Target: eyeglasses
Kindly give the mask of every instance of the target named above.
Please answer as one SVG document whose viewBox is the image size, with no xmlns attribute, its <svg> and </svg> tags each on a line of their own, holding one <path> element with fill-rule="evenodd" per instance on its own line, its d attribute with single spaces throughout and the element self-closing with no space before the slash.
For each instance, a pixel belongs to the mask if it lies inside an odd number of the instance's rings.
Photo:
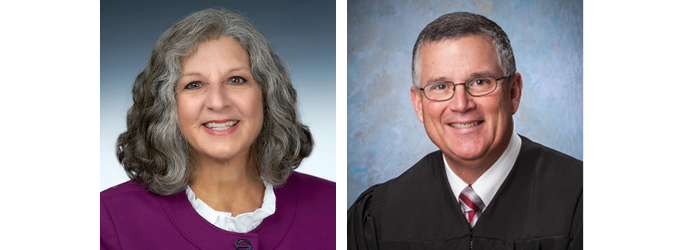
<svg viewBox="0 0 675 250">
<path fill-rule="evenodd" d="M 487 95 L 495 91 L 497 87 L 497 81 L 510 77 L 511 76 L 504 76 L 500 78 L 496 78 L 489 76 L 485 76 L 468 80 L 464 83 L 458 83 L 456 84 L 448 81 L 435 83 L 426 85 L 424 88 L 416 88 L 419 90 L 423 91 L 426 98 L 432 101 L 445 101 L 450 99 L 454 96 L 456 85 L 463 85 L 470 96 L 477 97 Z"/>
</svg>

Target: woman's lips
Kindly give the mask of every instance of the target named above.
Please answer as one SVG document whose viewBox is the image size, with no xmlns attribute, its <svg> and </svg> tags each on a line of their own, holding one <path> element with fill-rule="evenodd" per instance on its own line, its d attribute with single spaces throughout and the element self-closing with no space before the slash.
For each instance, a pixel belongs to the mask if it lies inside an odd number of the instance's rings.
<svg viewBox="0 0 675 250">
<path fill-rule="evenodd" d="M 231 127 L 232 127 L 238 123 L 238 120 L 232 120 L 234 121 L 229 121 L 220 123 L 214 122 L 208 122 L 204 124 L 204 126 L 210 129 L 217 130 L 225 130 L 230 128 Z"/>
<path fill-rule="evenodd" d="M 231 120 L 227 121 L 210 121 L 203 124 L 202 124 L 204 129 L 206 133 L 218 136 L 222 136 L 231 134 L 235 131 L 238 126 L 237 125 L 239 124 L 239 120 Z"/>
</svg>

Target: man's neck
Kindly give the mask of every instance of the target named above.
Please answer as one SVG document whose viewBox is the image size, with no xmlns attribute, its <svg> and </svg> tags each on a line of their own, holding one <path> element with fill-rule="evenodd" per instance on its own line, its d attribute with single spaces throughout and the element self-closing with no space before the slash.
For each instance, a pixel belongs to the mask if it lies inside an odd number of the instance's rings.
<svg viewBox="0 0 675 250">
<path fill-rule="evenodd" d="M 484 173 L 492 166 L 492 164 L 483 166 L 471 167 L 458 167 L 454 164 L 450 164 L 446 156 L 446 160 L 450 168 L 460 179 L 469 185 L 471 185 Z"/>
<path fill-rule="evenodd" d="M 517 134 L 513 133 L 506 149 L 495 163 L 493 164 L 475 180 L 470 183 L 468 183 L 461 179 L 450 167 L 445 157 L 443 158 L 445 169 L 450 186 L 457 199 L 459 199 L 459 195 L 468 184 L 470 184 L 474 190 L 481 198 L 486 206 L 490 203 L 497 191 L 514 167 L 516 159 L 517 159 L 522 145 L 522 140 Z"/>
</svg>

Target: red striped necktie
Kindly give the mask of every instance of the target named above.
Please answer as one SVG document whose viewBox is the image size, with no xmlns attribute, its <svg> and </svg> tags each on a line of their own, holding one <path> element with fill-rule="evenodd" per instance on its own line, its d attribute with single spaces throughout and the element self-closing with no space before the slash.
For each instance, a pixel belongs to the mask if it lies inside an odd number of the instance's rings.
<svg viewBox="0 0 675 250">
<path fill-rule="evenodd" d="M 484 208 L 484 204 L 482 200 L 472 188 L 470 184 L 460 193 L 459 197 L 460 205 L 462 209 L 467 220 L 472 228 L 475 226 L 476 222 L 480 216 L 483 208 Z"/>
</svg>

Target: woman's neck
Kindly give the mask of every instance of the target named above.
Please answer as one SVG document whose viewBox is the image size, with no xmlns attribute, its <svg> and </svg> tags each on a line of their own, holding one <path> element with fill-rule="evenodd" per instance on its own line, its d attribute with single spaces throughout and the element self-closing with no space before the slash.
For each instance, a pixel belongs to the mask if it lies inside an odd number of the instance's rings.
<svg viewBox="0 0 675 250">
<path fill-rule="evenodd" d="M 246 160 L 241 161 L 226 161 L 228 162 L 197 159 L 197 166 L 194 171 L 193 179 L 190 184 L 190 187 L 198 198 L 215 210 L 231 213 L 233 217 L 243 213 L 252 212 L 261 207 L 265 189 L 262 181 L 254 179 L 248 172 Z"/>
</svg>

